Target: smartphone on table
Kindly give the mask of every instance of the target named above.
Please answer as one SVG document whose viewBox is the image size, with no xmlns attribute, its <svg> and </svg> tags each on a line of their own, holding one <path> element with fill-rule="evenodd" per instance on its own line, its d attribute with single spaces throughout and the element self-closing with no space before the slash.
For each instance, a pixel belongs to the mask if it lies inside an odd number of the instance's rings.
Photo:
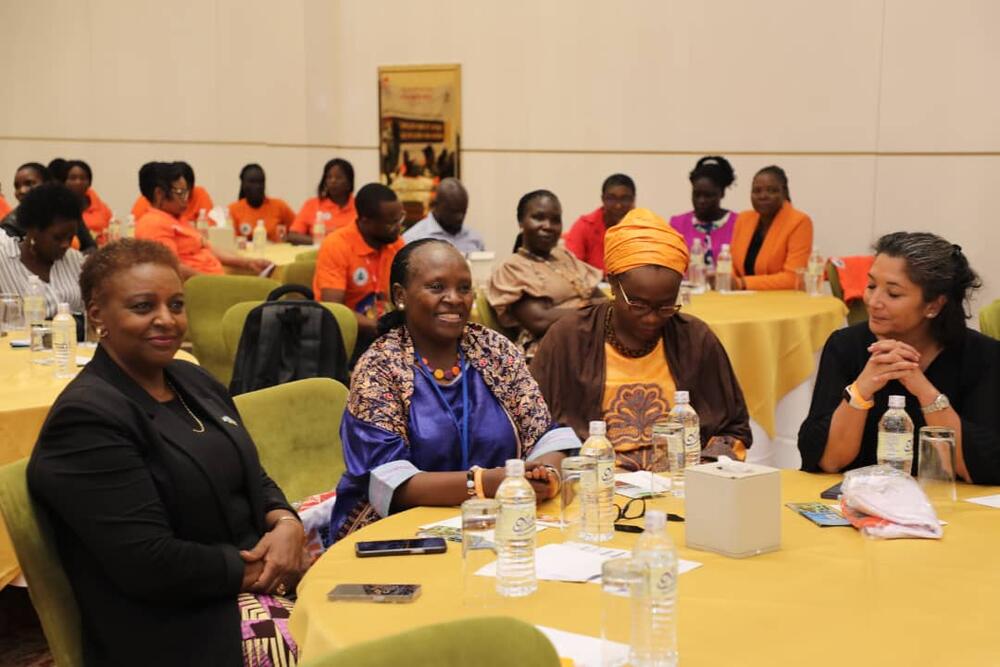
<svg viewBox="0 0 1000 667">
<path fill-rule="evenodd" d="M 422 587 L 418 584 L 340 584 L 328 592 L 328 599 L 332 601 L 366 601 L 380 603 L 398 603 L 413 602 L 420 594 Z"/>
<path fill-rule="evenodd" d="M 444 539 L 439 537 L 431 538 L 413 538 L 394 540 L 362 541 L 355 544 L 356 557 L 396 556 L 401 555 L 430 554 L 437 554 L 446 552 L 446 543 Z"/>
</svg>

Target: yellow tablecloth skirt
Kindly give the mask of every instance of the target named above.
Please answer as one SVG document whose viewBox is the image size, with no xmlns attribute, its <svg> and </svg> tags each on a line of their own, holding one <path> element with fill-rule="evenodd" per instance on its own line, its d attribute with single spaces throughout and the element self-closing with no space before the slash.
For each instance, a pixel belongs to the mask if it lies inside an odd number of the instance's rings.
<svg viewBox="0 0 1000 667">
<path fill-rule="evenodd" d="M 776 405 L 785 395 L 808 378 L 815 370 L 815 353 L 819 351 L 831 333 L 844 325 L 847 310 L 842 301 L 829 296 L 811 297 L 802 292 L 776 291 L 772 292 L 738 292 L 723 294 L 715 292 L 693 296 L 692 303 L 683 310 L 705 321 L 719 338 L 727 351 L 744 394 L 750 416 L 770 435 L 774 435 Z"/>
<path fill-rule="evenodd" d="M 742 561 L 684 547 L 684 523 L 667 524 L 682 558 L 702 562 L 703 567 L 680 576 L 678 609 L 680 662 L 687 667 L 702 665 L 800 665 L 842 667 L 846 665 L 1000 665 L 996 639 L 997 599 L 1000 594 L 1000 571 L 994 560 L 1000 545 L 1000 510 L 960 502 L 940 517 L 949 521 L 943 540 L 869 540 L 850 527 L 821 528 L 781 506 L 782 549 Z M 446 554 L 356 559 L 355 541 L 412 537 L 419 525 L 457 515 L 457 508 L 420 508 L 386 518 L 333 546 L 307 574 L 299 589 L 299 599 L 291 618 L 291 630 L 302 651 L 300 657 L 308 661 L 345 646 L 425 625 L 477 615 L 509 615 L 534 623 L 600 638 L 600 585 L 541 581 L 536 594 L 481 610 L 463 607 L 461 546 L 450 542 Z M 411 605 L 328 601 L 325 594 L 339 583 L 422 583 L 422 596 Z M 782 470 L 782 502 L 813 502 L 841 477 Z M 1000 492 L 998 488 L 959 485 L 960 498 Z M 682 500 L 651 500 L 650 506 L 684 514 Z M 609 546 L 631 549 L 637 536 L 618 532 Z M 539 545 L 562 540 L 558 528 L 538 533 Z M 540 511 L 558 511 L 551 504 Z"/>
</svg>

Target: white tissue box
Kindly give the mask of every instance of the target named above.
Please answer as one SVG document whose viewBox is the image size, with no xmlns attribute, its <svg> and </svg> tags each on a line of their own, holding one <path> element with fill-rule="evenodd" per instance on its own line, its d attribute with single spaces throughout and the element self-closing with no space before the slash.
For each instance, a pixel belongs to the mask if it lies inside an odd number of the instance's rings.
<svg viewBox="0 0 1000 667">
<path fill-rule="evenodd" d="M 686 547 L 714 552 L 735 558 L 744 558 L 780 549 L 780 521 L 781 499 L 779 470 L 770 467 L 739 462 L 701 464 L 685 469 L 685 521 Z"/>
</svg>

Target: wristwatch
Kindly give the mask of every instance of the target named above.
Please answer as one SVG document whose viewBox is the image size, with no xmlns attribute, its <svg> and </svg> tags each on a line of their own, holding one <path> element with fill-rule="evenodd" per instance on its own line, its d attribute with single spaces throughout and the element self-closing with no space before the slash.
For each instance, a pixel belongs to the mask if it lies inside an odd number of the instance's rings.
<svg viewBox="0 0 1000 667">
<path fill-rule="evenodd" d="M 861 397 L 854 384 L 854 382 L 843 389 L 843 400 L 848 403 L 850 407 L 860 410 L 870 410 L 874 405 L 874 400 L 866 400 Z"/>
<path fill-rule="evenodd" d="M 921 409 L 924 414 L 929 414 L 948 409 L 950 406 L 950 402 L 948 398 L 945 394 L 941 393 L 931 403 L 926 406 L 922 406 Z"/>
</svg>

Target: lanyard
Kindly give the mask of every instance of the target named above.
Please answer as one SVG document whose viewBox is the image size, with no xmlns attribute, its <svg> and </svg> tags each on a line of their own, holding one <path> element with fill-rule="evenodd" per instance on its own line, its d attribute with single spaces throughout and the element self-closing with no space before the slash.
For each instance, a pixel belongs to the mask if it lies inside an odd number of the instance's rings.
<svg viewBox="0 0 1000 667">
<path fill-rule="evenodd" d="M 418 366 L 428 379 L 435 393 L 450 417 L 460 436 L 462 463 L 462 470 L 469 469 L 469 450 L 470 446 L 468 425 L 470 408 L 469 404 L 468 385 L 466 378 L 468 367 L 460 347 L 458 362 L 460 370 L 460 379 L 462 395 L 462 421 L 460 426 L 456 416 L 429 369 L 415 351 L 415 356 Z"/>
</svg>

